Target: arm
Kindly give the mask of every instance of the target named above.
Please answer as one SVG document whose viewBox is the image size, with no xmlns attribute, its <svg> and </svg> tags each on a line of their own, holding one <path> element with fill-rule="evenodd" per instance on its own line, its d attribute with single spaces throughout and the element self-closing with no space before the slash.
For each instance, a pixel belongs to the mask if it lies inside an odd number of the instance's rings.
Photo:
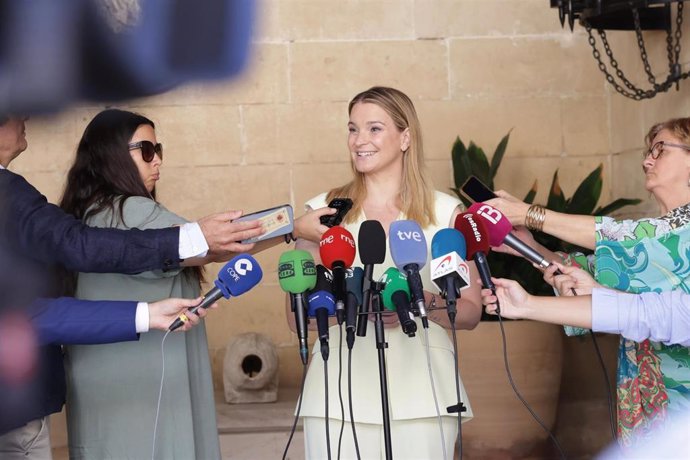
<svg viewBox="0 0 690 460">
<path fill-rule="evenodd" d="M 590 249 L 594 249 L 595 243 L 595 230 L 594 217 L 582 215 L 575 215 L 556 212 L 547 209 L 543 226 L 543 231 L 560 239 L 576 245 Z M 503 213 L 514 226 L 524 226 L 527 212 L 530 205 L 521 201 L 504 191 L 500 190 L 495 192 L 498 197 L 485 202 L 496 208 Z"/>
<path fill-rule="evenodd" d="M 146 319 L 145 330 L 153 329 L 166 330 L 179 315 L 183 313 L 191 320 L 178 330 L 186 331 L 198 323 L 200 318 L 206 316 L 206 310 L 200 309 L 197 316 L 185 310 L 188 308 L 197 305 L 201 299 L 167 299 L 149 304 L 132 301 L 89 301 L 64 297 L 55 299 L 37 299 L 26 310 L 36 332 L 39 344 L 99 344 L 138 340 L 137 316 L 143 312 Z"/>
</svg>

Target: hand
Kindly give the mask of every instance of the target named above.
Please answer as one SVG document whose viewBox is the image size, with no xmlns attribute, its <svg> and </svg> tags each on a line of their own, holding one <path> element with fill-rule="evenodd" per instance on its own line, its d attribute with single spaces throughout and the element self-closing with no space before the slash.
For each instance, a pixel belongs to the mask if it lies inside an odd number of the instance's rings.
<svg viewBox="0 0 690 460">
<path fill-rule="evenodd" d="M 487 313 L 496 315 L 497 306 L 496 304 L 497 298 L 500 304 L 500 313 L 502 317 L 513 319 L 520 319 L 522 316 L 522 311 L 529 302 L 531 296 L 515 281 L 505 279 L 491 277 L 496 287 L 496 295 L 493 295 L 490 289 L 481 289 L 482 304 L 485 305 Z"/>
<path fill-rule="evenodd" d="M 530 205 L 521 201 L 503 190 L 499 190 L 494 192 L 498 197 L 486 201 L 486 203 L 500 211 L 509 221 L 514 226 L 525 226 L 525 218 Z"/>
<path fill-rule="evenodd" d="M 314 210 L 310 210 L 294 221 L 293 237 L 304 239 L 318 244 L 324 232 L 328 231 L 328 227 L 320 223 L 320 217 L 322 216 L 335 214 L 337 210 L 333 208 L 324 207 Z"/>
<path fill-rule="evenodd" d="M 180 315 L 184 314 L 188 319 L 177 331 L 187 331 L 199 323 L 199 320 L 207 315 L 207 310 L 202 308 L 197 310 L 196 314 L 190 312 L 186 308 L 197 306 L 202 300 L 202 296 L 195 299 L 183 299 L 175 298 L 165 299 L 157 302 L 149 303 L 149 328 L 166 331 L 169 327 Z M 219 304 L 215 303 L 209 308 L 217 308 Z"/>
<path fill-rule="evenodd" d="M 544 280 L 550 285 L 556 288 L 560 295 L 565 296 L 571 296 L 575 295 L 572 291 L 574 288 L 576 295 L 590 295 L 594 287 L 601 287 L 588 272 L 576 266 L 566 266 L 555 262 L 544 271 Z M 562 271 L 561 275 L 555 275 L 556 270 Z"/>
<path fill-rule="evenodd" d="M 243 211 L 228 211 L 204 217 L 198 221 L 200 227 L 203 233 L 209 247 L 209 259 L 215 261 L 228 261 L 234 254 L 251 251 L 255 244 L 242 244 L 240 241 L 261 235 L 264 231 L 259 220 L 254 220 L 239 222 L 233 222 L 233 220 L 241 216 Z"/>
</svg>

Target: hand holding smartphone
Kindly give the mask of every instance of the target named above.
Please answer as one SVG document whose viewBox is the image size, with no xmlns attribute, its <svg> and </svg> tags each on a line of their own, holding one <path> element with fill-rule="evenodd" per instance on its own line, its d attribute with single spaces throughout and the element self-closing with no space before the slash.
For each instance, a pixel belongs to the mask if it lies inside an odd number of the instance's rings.
<svg viewBox="0 0 690 460">
<path fill-rule="evenodd" d="M 496 197 L 495 193 L 475 176 L 470 176 L 463 184 L 460 188 L 460 193 L 468 200 L 473 203 L 482 202 L 489 200 Z"/>
<path fill-rule="evenodd" d="M 238 222 L 258 219 L 265 231 L 262 235 L 241 241 L 241 243 L 246 244 L 254 243 L 275 237 L 284 235 L 292 232 L 294 228 L 293 208 L 288 204 L 283 205 L 244 215 L 234 220 L 234 222 Z"/>
<path fill-rule="evenodd" d="M 331 227 L 335 226 L 340 224 L 347 213 L 352 207 L 352 200 L 348 198 L 336 198 L 331 200 L 327 207 L 337 209 L 337 212 L 335 214 L 322 216 L 320 218 L 321 224 Z"/>
</svg>

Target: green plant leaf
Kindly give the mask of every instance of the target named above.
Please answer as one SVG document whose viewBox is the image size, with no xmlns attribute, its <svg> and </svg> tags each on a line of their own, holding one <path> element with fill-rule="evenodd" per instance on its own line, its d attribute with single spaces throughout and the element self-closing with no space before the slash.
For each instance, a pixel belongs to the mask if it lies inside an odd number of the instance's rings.
<svg viewBox="0 0 690 460">
<path fill-rule="evenodd" d="M 493 189 L 493 181 L 489 174 L 490 169 L 488 160 L 482 149 L 472 142 L 471 141 L 467 151 L 471 165 L 471 172 L 491 189 Z"/>
<path fill-rule="evenodd" d="M 491 159 L 490 169 L 489 174 L 492 182 L 496 175 L 501 163 L 506 150 L 512 128 L 511 130 L 502 138 L 497 147 Z"/>
<path fill-rule="evenodd" d="M 532 186 L 523 200 L 525 203 L 532 204 L 537 192 L 538 180 L 535 179 L 535 180 Z"/>
<path fill-rule="evenodd" d="M 452 160 L 454 177 L 455 187 L 459 188 L 472 173 L 470 160 L 465 145 L 458 136 L 453 144 L 452 153 Z"/>
<path fill-rule="evenodd" d="M 548 198 L 546 208 L 559 212 L 564 212 L 566 208 L 567 203 L 563 192 L 559 184 L 558 177 L 558 168 L 554 173 L 554 174 Z"/>
<path fill-rule="evenodd" d="M 598 208 L 594 211 L 593 215 L 608 215 L 623 207 L 631 205 L 637 205 L 643 201 L 640 199 L 636 199 L 620 198 L 604 206 Z"/>
<path fill-rule="evenodd" d="M 566 210 L 570 214 L 590 215 L 594 209 L 601 195 L 603 179 L 603 162 L 585 178 L 578 187 L 572 197 Z"/>
</svg>

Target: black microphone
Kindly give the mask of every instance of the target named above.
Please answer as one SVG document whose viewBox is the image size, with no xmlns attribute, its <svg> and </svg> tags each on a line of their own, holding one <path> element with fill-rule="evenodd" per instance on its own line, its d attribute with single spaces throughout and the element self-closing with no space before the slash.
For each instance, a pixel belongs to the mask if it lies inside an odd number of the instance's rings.
<svg viewBox="0 0 690 460">
<path fill-rule="evenodd" d="M 317 279 L 315 288 L 309 293 L 308 298 L 309 307 L 308 312 L 309 316 L 316 318 L 318 334 L 320 342 L 320 349 L 322 357 L 324 361 L 328 360 L 329 354 L 329 332 L 328 317 L 335 314 L 335 300 L 332 291 L 332 280 L 331 275 L 323 265 L 316 265 Z"/>
<path fill-rule="evenodd" d="M 346 340 L 349 349 L 352 349 L 355 338 L 357 315 L 362 303 L 362 285 L 364 272 L 361 267 L 354 267 L 349 269 L 345 273 L 346 289 L 347 293 L 345 299 L 345 308 Z"/>
<path fill-rule="evenodd" d="M 374 264 L 380 264 L 384 262 L 386 254 L 386 234 L 380 222 L 375 220 L 367 220 L 362 223 L 358 235 L 358 245 L 361 262 L 364 264 L 363 287 L 363 298 L 357 322 L 357 335 L 361 337 L 366 336 L 368 317 L 370 311 L 371 291 L 371 285 L 373 281 L 373 274 Z"/>
</svg>

